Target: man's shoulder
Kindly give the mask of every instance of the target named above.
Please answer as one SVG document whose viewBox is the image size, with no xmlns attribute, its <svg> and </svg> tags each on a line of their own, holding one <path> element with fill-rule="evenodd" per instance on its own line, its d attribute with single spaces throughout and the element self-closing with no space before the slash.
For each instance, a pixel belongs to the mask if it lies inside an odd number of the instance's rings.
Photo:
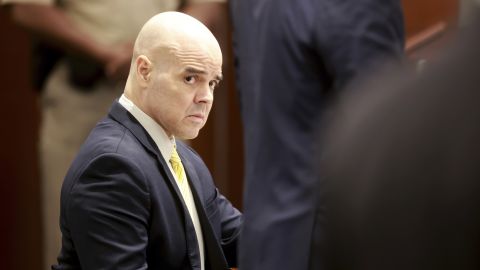
<svg viewBox="0 0 480 270">
<path fill-rule="evenodd" d="M 77 155 L 73 161 L 67 173 L 63 184 L 69 186 L 75 185 L 81 175 L 90 174 L 103 174 L 108 175 L 114 170 L 121 168 L 125 170 L 135 170 L 142 175 L 142 168 L 147 155 L 144 149 L 129 129 L 112 119 L 108 117 L 99 122 L 91 132 L 84 143 L 81 147 Z"/>
<path fill-rule="evenodd" d="M 114 120 L 108 117 L 106 117 L 98 123 L 89 135 L 84 143 L 81 147 L 72 165 L 73 169 L 83 168 L 85 164 L 100 156 L 108 155 L 114 157 L 119 157 L 123 156 L 127 159 L 135 159 L 134 156 L 140 154 L 143 148 L 133 134 L 126 127 Z"/>
<path fill-rule="evenodd" d="M 130 136 L 127 128 L 115 121 L 109 118 L 105 118 L 99 122 L 91 132 L 82 146 L 80 152 L 84 151 L 105 152 L 116 152 L 121 144 L 125 142 Z"/>
</svg>

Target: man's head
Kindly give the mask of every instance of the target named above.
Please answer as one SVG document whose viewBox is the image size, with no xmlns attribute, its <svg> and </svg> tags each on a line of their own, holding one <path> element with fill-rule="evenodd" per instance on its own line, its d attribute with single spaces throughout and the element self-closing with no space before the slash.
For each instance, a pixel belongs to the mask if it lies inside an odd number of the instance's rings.
<svg viewBox="0 0 480 270">
<path fill-rule="evenodd" d="M 184 139 L 191 139 L 197 137 L 199 130 L 205 125 L 213 100 L 213 90 L 222 78 L 222 54 L 218 43 L 212 33 L 200 22 L 194 18 L 185 14 L 177 12 L 165 12 L 152 17 L 142 28 L 135 43 L 131 68 L 125 91 L 128 98 L 163 127 L 168 136 L 174 136 Z"/>
</svg>

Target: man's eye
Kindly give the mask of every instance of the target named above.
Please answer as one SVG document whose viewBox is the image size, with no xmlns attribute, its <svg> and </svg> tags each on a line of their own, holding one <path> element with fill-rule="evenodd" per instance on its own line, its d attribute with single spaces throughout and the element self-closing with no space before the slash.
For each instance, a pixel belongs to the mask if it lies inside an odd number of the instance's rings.
<svg viewBox="0 0 480 270">
<path fill-rule="evenodd" d="M 213 89 L 218 85 L 218 82 L 216 81 L 210 81 L 209 84 L 210 89 L 214 90 Z"/>
<path fill-rule="evenodd" d="M 191 84 L 195 83 L 196 79 L 195 76 L 186 76 L 184 79 L 185 82 L 189 84 Z"/>
</svg>

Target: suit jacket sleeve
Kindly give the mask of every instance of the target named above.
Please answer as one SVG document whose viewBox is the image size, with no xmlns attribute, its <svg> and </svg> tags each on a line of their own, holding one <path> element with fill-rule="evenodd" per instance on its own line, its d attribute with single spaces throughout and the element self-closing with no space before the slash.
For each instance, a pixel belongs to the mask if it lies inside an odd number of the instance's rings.
<svg viewBox="0 0 480 270">
<path fill-rule="evenodd" d="M 149 207 L 149 194 L 144 175 L 132 161 L 117 154 L 105 154 L 93 159 L 80 173 L 70 192 L 66 211 L 68 227 L 75 244 L 77 252 L 82 269 L 147 269 L 146 256 L 146 248 L 148 239 L 147 230 Z"/>
<path fill-rule="evenodd" d="M 192 152 L 192 161 L 195 165 L 199 177 L 202 179 L 205 186 L 205 195 L 206 200 L 205 207 L 205 211 L 212 226 L 217 238 L 219 241 L 226 259 L 229 267 L 237 267 L 237 250 L 238 240 L 243 220 L 242 214 L 232 205 L 228 199 L 223 196 L 215 186 L 213 179 L 208 169 L 198 154 L 192 148 L 188 147 L 188 150 Z"/>
<path fill-rule="evenodd" d="M 317 18 L 313 26 L 314 30 L 315 48 L 325 63 L 326 68 L 330 74 L 334 90 L 340 89 L 366 71 L 372 70 L 386 61 L 393 62 L 399 62 L 403 57 L 404 40 L 403 15 L 400 0 L 323 0 L 325 1 L 315 1 Z"/>
<path fill-rule="evenodd" d="M 221 219 L 221 237 L 220 242 L 224 253 L 228 263 L 229 267 L 238 267 L 237 258 L 237 251 L 238 239 L 242 222 L 242 216 L 240 212 L 221 194 L 216 190 L 217 195 L 216 200 L 216 204 L 219 210 Z"/>
</svg>

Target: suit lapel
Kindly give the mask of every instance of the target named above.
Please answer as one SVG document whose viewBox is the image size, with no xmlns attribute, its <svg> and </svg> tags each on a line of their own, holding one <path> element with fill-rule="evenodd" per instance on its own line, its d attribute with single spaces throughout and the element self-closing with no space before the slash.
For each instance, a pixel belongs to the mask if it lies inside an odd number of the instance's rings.
<svg viewBox="0 0 480 270">
<path fill-rule="evenodd" d="M 186 156 L 183 150 L 184 150 L 183 147 L 179 147 L 179 154 L 185 169 L 191 190 L 196 193 L 200 201 L 200 204 L 196 204 L 197 209 L 198 207 L 205 208 L 204 201 L 204 195 L 203 188 L 200 181 L 199 177 L 196 171 L 191 163 L 188 158 L 184 157 Z"/>
<path fill-rule="evenodd" d="M 109 113 L 112 118 L 124 126 L 131 131 L 131 132 L 140 142 L 147 150 L 155 155 L 157 160 L 161 166 L 162 170 L 165 174 L 167 180 L 174 191 L 177 197 L 181 202 L 184 209 L 186 211 L 186 207 L 179 189 L 171 172 L 158 147 L 148 133 L 144 128 L 133 115 L 128 112 L 117 100 L 113 105 Z"/>
<path fill-rule="evenodd" d="M 215 235 L 211 224 L 206 214 L 205 209 L 203 193 L 203 189 L 197 173 L 194 167 L 185 156 L 184 147 L 178 147 L 180 156 L 185 169 L 195 204 L 197 212 L 202 228 L 205 250 L 206 251 L 205 260 L 206 269 L 211 270 L 224 270 L 229 268 L 219 241 Z"/>
</svg>

